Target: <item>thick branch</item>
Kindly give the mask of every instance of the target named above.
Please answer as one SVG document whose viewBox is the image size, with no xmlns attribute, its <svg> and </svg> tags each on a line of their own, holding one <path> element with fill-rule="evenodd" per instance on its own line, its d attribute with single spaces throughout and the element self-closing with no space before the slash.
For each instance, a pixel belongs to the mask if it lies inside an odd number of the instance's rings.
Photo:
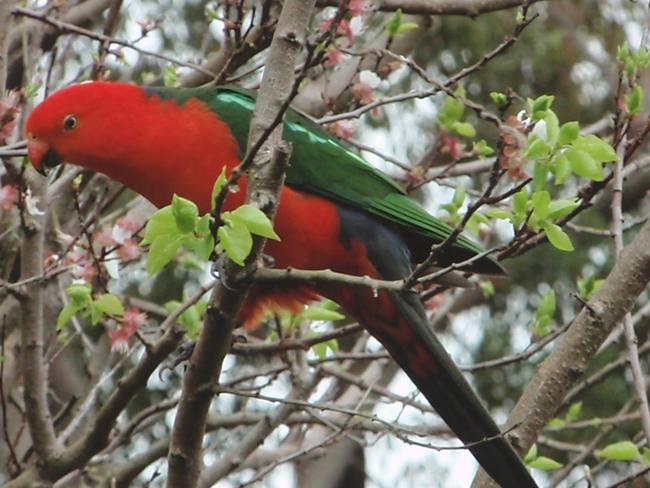
<svg viewBox="0 0 650 488">
<path fill-rule="evenodd" d="M 44 356 L 44 337 L 43 286 L 39 285 L 33 288 L 30 293 L 21 298 L 23 322 L 21 328 L 22 371 L 24 383 L 23 395 L 25 403 L 25 411 L 34 449 L 44 472 L 49 471 L 49 465 L 58 455 L 60 448 L 57 441 L 47 401 L 48 384 Z M 37 213 L 33 215 L 25 215 L 23 243 L 21 251 L 21 281 L 41 274 L 43 264 L 46 215 Z M 41 198 L 44 193 L 44 182 L 39 178 L 32 181 L 30 186 L 34 200 Z"/>
<path fill-rule="evenodd" d="M 541 431 L 560 406 L 566 393 L 582 375 L 603 342 L 616 325 L 631 308 L 638 296 L 645 288 L 650 280 L 650 222 L 645 224 L 635 239 L 627 248 L 599 291 L 580 312 L 558 346 L 542 364 L 528 386 L 508 419 L 507 427 L 519 424 L 509 435 L 512 444 L 522 453 L 527 451 Z M 493 486 L 484 472 L 480 472 L 473 486 L 478 487 Z"/>
</svg>

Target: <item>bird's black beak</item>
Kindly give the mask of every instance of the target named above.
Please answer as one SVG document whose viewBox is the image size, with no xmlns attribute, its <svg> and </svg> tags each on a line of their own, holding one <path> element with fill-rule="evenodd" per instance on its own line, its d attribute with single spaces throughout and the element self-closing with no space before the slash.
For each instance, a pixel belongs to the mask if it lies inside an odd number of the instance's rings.
<svg viewBox="0 0 650 488">
<path fill-rule="evenodd" d="M 61 156 L 52 149 L 49 149 L 36 164 L 33 160 L 32 163 L 37 172 L 43 176 L 47 176 L 49 169 L 53 168 L 59 165 L 63 162 Z"/>
</svg>

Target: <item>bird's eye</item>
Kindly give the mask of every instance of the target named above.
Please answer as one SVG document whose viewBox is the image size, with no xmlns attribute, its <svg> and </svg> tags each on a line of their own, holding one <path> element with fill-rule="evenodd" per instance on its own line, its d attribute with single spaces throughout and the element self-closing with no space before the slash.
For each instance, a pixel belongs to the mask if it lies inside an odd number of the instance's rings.
<svg viewBox="0 0 650 488">
<path fill-rule="evenodd" d="M 78 124 L 78 120 L 76 116 L 71 114 L 70 115 L 66 115 L 63 120 L 63 126 L 64 130 L 69 131 L 70 131 L 76 128 Z"/>
</svg>

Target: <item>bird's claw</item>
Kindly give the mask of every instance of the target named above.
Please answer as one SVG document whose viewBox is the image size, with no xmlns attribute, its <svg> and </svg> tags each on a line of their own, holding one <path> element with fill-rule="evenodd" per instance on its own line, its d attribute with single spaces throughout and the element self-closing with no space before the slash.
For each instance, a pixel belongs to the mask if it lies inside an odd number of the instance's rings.
<svg viewBox="0 0 650 488">
<path fill-rule="evenodd" d="M 232 291 L 237 291 L 236 287 L 228 283 L 228 281 L 225 277 L 226 275 L 225 270 L 224 263 L 222 259 L 218 259 L 212 263 L 211 274 L 214 278 L 219 280 L 222 286 L 224 286 L 227 290 Z"/>
<path fill-rule="evenodd" d="M 177 348 L 176 352 L 176 356 L 168 362 L 162 366 L 159 372 L 159 378 L 162 382 L 163 378 L 162 377 L 164 372 L 168 370 L 171 372 L 180 364 L 190 359 L 196 345 L 196 341 L 190 341 L 182 344 Z"/>
<path fill-rule="evenodd" d="M 267 254 L 262 254 L 262 261 L 265 267 L 271 268 L 275 268 L 276 264 L 276 261 L 274 257 Z"/>
</svg>

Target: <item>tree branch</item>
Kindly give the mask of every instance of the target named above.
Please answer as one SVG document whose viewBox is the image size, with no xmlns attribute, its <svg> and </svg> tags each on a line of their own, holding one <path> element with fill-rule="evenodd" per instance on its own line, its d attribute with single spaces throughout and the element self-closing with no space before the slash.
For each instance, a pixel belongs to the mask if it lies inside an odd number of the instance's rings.
<svg viewBox="0 0 650 488">
<path fill-rule="evenodd" d="M 213 394 L 212 386 L 218 380 L 223 360 L 230 348 L 232 332 L 236 324 L 237 317 L 251 283 L 252 274 L 263 248 L 264 241 L 257 239 L 245 267 L 241 268 L 228 260 L 220 285 L 216 287 L 196 346 L 192 355 L 184 381 L 182 394 L 173 429 L 168 461 L 169 465 L 168 486 L 196 487 L 201 465 L 201 446 L 208 410 Z M 283 106 L 287 93 L 291 93 L 295 65 L 306 38 L 307 25 L 311 17 L 314 1 L 287 0 L 283 7 L 273 39 L 249 134 L 249 148 L 272 123 Z M 281 126 L 270 134 L 266 149 L 259 151 L 249 177 L 247 201 L 265 211 L 270 217 L 274 215 L 289 156 L 289 150 L 281 144 Z M 269 165 L 268 154 L 273 155 Z M 227 288 L 224 281 L 230 283 Z"/>
<path fill-rule="evenodd" d="M 519 424 L 509 435 L 511 443 L 520 452 L 526 452 L 535 440 L 538 434 L 556 412 L 569 389 L 582 375 L 603 342 L 616 325 L 631 308 L 639 294 L 644 290 L 650 280 L 650 222 L 645 224 L 635 239 L 628 247 L 609 275 L 602 287 L 580 312 L 558 346 L 541 365 L 509 417 L 506 427 Z M 480 471 L 473 486 L 478 487 L 494 486 L 484 472 Z"/>
<path fill-rule="evenodd" d="M 490 12 L 514 8 L 535 3 L 540 0 L 379 0 L 375 2 L 378 11 L 393 12 L 399 9 L 406 14 L 439 15 L 456 15 L 473 17 Z M 338 0 L 318 0 L 317 4 L 319 7 L 328 6 L 338 6 Z"/>
</svg>

